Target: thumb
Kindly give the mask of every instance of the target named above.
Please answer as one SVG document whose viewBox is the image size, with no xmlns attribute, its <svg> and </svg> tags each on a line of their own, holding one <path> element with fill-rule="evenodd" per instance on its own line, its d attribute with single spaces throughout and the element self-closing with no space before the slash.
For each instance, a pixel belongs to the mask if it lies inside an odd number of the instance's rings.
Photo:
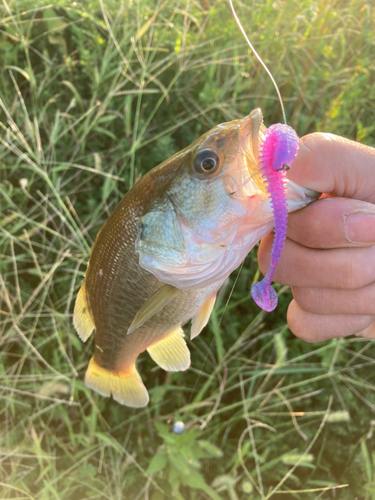
<svg viewBox="0 0 375 500">
<path fill-rule="evenodd" d="M 327 194 L 331 196 L 350 198 L 375 203 L 375 149 L 333 134 L 321 133 L 312 133 L 300 139 L 300 149 L 292 167 L 288 172 L 288 178 L 303 187 Z"/>
</svg>

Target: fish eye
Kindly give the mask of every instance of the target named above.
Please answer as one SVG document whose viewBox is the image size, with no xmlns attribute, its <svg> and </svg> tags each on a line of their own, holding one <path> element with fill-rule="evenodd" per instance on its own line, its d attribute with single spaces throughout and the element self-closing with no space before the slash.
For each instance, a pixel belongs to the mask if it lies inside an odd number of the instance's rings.
<svg viewBox="0 0 375 500">
<path fill-rule="evenodd" d="M 203 149 L 198 152 L 194 160 L 194 164 L 193 164 L 195 172 L 197 173 L 199 178 L 210 178 L 213 174 L 217 172 L 221 166 L 221 162 L 219 156 L 216 152 L 211 149 Z"/>
</svg>

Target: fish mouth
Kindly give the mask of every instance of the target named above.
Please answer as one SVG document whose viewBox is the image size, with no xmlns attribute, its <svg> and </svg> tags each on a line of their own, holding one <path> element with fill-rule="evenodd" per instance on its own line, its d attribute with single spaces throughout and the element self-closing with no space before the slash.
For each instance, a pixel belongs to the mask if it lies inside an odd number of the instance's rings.
<svg viewBox="0 0 375 500">
<path fill-rule="evenodd" d="M 239 150 L 244 167 L 242 174 L 244 192 L 245 196 L 252 198 L 255 195 L 260 196 L 262 198 L 268 197 L 267 186 L 260 171 L 258 160 L 258 151 L 261 138 L 266 128 L 263 122 L 263 116 L 260 108 L 256 108 L 249 113 L 249 115 L 239 121 Z"/>
<path fill-rule="evenodd" d="M 263 122 L 263 116 L 260 108 L 256 108 L 250 112 L 248 116 L 241 120 L 239 129 L 240 145 L 247 169 L 249 178 L 248 182 L 244 184 L 246 194 L 252 198 L 252 195 L 256 194 L 262 198 L 266 203 L 270 212 L 272 212 L 272 208 L 267 189 L 267 185 L 260 171 L 258 154 L 259 146 L 262 136 L 267 129 Z M 287 209 L 288 213 L 302 208 L 319 198 L 321 193 L 300 186 L 286 178 L 286 189 Z"/>
<path fill-rule="evenodd" d="M 292 181 L 288 179 L 287 182 L 287 191 L 286 195 L 287 201 L 287 209 L 288 213 L 298 210 L 304 207 L 310 203 L 317 200 L 321 195 L 321 193 L 300 186 Z"/>
</svg>

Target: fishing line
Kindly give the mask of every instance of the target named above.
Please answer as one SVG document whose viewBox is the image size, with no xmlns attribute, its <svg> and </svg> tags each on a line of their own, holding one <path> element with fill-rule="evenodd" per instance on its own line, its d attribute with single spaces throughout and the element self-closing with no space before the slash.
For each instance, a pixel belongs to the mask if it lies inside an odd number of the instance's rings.
<svg viewBox="0 0 375 500">
<path fill-rule="evenodd" d="M 229 295 L 225 304 L 224 309 L 220 318 L 218 322 L 218 326 L 220 326 L 223 318 L 226 311 L 226 309 L 229 303 L 235 288 L 241 272 L 245 261 L 243 261 L 240 266 L 237 275 L 233 284 Z"/>
<path fill-rule="evenodd" d="M 286 116 L 282 99 L 281 94 L 277 85 L 277 84 L 270 71 L 250 41 L 236 13 L 233 5 L 232 0 L 228 0 L 233 14 L 237 24 L 245 39 L 254 54 L 265 70 L 269 76 L 276 90 L 278 96 L 282 111 L 284 123 L 287 124 Z"/>
<path fill-rule="evenodd" d="M 238 272 L 234 282 L 231 288 L 229 295 L 225 304 L 224 309 L 218 322 L 218 328 L 220 326 L 228 305 L 233 293 L 244 265 L 244 260 L 238 270 Z M 201 365 L 201 370 L 205 366 L 209 356 L 209 352 L 206 352 L 203 361 Z M 213 352 L 213 346 L 215 343 L 215 336 L 211 340 L 210 344 L 206 344 L 209 349 Z M 184 417 L 186 422 L 193 410 L 193 409 L 186 411 Z M 197 375 L 193 388 L 194 389 L 197 387 L 200 376 L 201 378 L 201 373 Z M 189 399 L 189 405 L 192 400 L 192 394 Z M 220 385 L 222 382 L 222 378 L 219 377 Z M 200 424 L 202 425 L 205 423 L 205 420 L 202 417 L 203 423 Z M 192 393 L 193 395 L 193 390 Z"/>
<path fill-rule="evenodd" d="M 246 41 L 253 53 L 261 64 L 269 76 L 275 88 L 280 104 L 282 112 L 284 123 L 287 124 L 286 116 L 281 94 L 277 85 L 277 84 L 270 71 L 250 41 L 235 11 L 232 0 L 228 0 L 234 17 L 238 26 Z M 242 262 L 232 287 L 228 298 L 224 307 L 224 310 L 218 322 L 218 326 L 220 326 L 226 309 L 231 298 L 244 264 L 244 262 Z M 189 417 L 193 409 L 191 409 L 186 412 L 184 416 L 185 420 Z M 207 352 L 202 365 L 202 369 L 205 364 L 208 358 L 208 354 Z M 208 347 L 211 348 L 215 341 L 214 337 Z M 194 388 L 198 383 L 199 375 L 195 381 Z M 191 394 L 189 403 L 191 402 Z"/>
</svg>

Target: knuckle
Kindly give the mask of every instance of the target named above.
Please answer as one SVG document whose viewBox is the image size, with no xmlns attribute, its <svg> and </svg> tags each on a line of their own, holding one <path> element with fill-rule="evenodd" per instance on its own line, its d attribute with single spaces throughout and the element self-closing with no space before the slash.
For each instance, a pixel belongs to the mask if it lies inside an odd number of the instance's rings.
<svg viewBox="0 0 375 500">
<path fill-rule="evenodd" d="M 366 338 L 371 339 L 375 339 L 375 321 L 371 321 L 373 322 L 366 328 L 354 334 L 357 336 Z"/>
<path fill-rule="evenodd" d="M 340 268 L 341 272 L 336 274 L 339 274 L 340 288 L 357 289 L 368 285 L 374 281 L 375 277 L 375 246 L 365 249 L 361 248 L 345 254 L 345 260 L 340 263 Z"/>
<path fill-rule="evenodd" d="M 313 288 L 299 287 L 292 287 L 291 291 L 294 298 L 297 303 L 303 310 L 314 313 L 318 313 L 322 310 L 322 306 L 324 303 L 324 297 L 323 297 L 320 289 Z"/>
<path fill-rule="evenodd" d="M 374 316 L 368 315 L 349 315 L 347 319 L 349 323 L 349 327 L 351 332 L 351 334 L 356 334 L 361 331 L 366 329 L 373 322 Z"/>
<path fill-rule="evenodd" d="M 355 289 L 360 287 L 364 285 L 364 281 L 363 270 L 358 265 L 357 259 L 353 255 L 349 253 L 343 266 L 341 266 L 341 271 L 338 275 L 339 287 L 342 288 Z"/>
<path fill-rule="evenodd" d="M 287 314 L 287 320 L 289 328 L 294 335 L 302 340 L 309 343 L 313 343 L 318 341 L 315 334 L 314 329 L 312 329 L 308 319 L 309 313 L 305 312 L 297 303 L 294 299 L 289 306 Z"/>
</svg>

